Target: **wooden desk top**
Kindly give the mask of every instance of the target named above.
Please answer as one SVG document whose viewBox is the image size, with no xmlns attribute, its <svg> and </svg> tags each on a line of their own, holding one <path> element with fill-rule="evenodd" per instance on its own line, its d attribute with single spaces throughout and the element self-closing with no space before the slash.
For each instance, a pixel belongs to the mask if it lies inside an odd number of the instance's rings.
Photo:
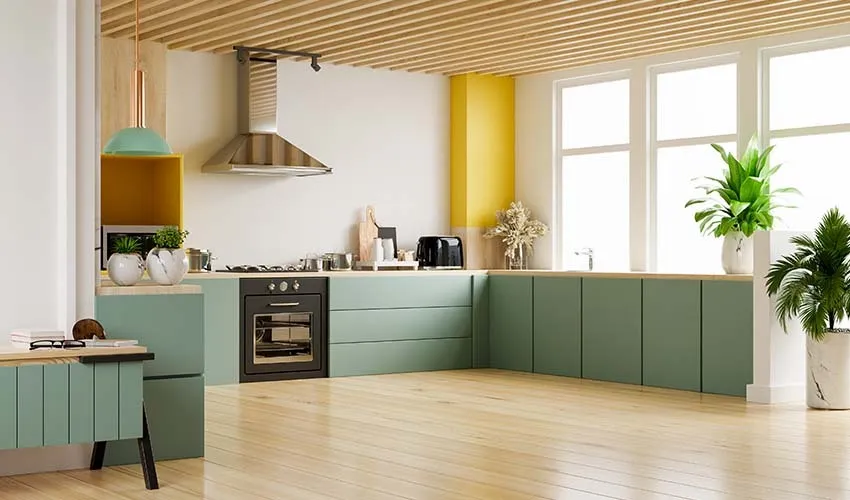
<svg viewBox="0 0 850 500">
<path fill-rule="evenodd" d="M 14 346 L 4 341 L 0 346 L 0 363 L 28 362 L 63 363 L 73 362 L 82 356 L 98 356 L 132 354 L 138 354 L 147 352 L 147 348 L 143 346 L 109 347 L 97 347 L 62 349 L 53 349 L 41 348 L 34 350 Z"/>
</svg>

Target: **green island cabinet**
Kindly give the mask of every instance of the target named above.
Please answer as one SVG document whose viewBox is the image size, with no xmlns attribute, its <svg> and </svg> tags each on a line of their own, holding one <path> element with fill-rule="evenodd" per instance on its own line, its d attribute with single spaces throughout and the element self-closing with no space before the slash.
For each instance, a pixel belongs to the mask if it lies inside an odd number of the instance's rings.
<svg viewBox="0 0 850 500">
<path fill-rule="evenodd" d="M 95 298 L 95 316 L 104 327 L 109 337 L 135 339 L 155 354 L 155 360 L 144 362 L 144 403 L 149 425 L 154 456 L 157 461 L 163 460 L 204 457 L 204 296 L 200 293 L 156 295 L 100 295 Z M 138 463 L 138 450 L 135 440 L 126 440 L 108 444 L 104 465 L 118 465 Z"/>
<path fill-rule="evenodd" d="M 534 366 L 533 317 L 533 277 L 527 276 L 489 275 L 489 341 L 490 351 L 489 355 L 490 367 L 510 370 L 532 372 Z"/>
<path fill-rule="evenodd" d="M 695 391 L 701 391 L 701 282 L 697 280 L 671 279 L 643 279 L 643 385 Z"/>
<path fill-rule="evenodd" d="M 729 395 L 746 396 L 746 386 L 752 382 L 753 336 L 753 311 L 752 306 L 753 286 L 751 281 L 711 281 L 707 280 L 702 282 L 702 392 Z"/>
<path fill-rule="evenodd" d="M 594 278 L 582 280 L 582 378 L 633 384 L 642 384 L 641 333 L 642 280 L 630 278 Z"/>
<path fill-rule="evenodd" d="M 345 276 L 329 278 L 329 376 L 333 377 L 468 368 L 473 367 L 473 345 L 480 347 L 481 339 L 473 340 L 473 332 L 483 327 L 473 319 L 473 278 L 471 274 L 436 274 L 417 276 Z"/>
<path fill-rule="evenodd" d="M 240 330 L 239 317 L 239 279 L 234 277 L 214 278 L 204 278 L 184 279 L 182 283 L 201 286 L 204 298 L 204 381 L 207 386 L 239 384 L 239 334 Z"/>
</svg>

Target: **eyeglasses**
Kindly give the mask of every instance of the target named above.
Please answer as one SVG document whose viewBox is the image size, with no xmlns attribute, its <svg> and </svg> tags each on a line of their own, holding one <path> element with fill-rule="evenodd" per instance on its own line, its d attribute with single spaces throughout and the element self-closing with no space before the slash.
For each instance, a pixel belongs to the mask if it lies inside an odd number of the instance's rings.
<svg viewBox="0 0 850 500">
<path fill-rule="evenodd" d="M 82 348 L 86 346 L 82 341 L 76 340 L 69 340 L 38 340 L 30 343 L 30 350 L 33 350 L 41 348 L 59 348 L 63 349 L 76 348 Z"/>
</svg>

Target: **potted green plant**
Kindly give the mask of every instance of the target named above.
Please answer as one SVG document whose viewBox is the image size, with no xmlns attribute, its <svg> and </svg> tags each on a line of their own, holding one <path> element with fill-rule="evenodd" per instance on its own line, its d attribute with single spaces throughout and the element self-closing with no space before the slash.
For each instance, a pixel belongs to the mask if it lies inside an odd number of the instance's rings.
<svg viewBox="0 0 850 500">
<path fill-rule="evenodd" d="M 507 210 L 498 210 L 496 214 L 497 225 L 487 230 L 484 235 L 485 238 L 501 237 L 502 241 L 505 245 L 505 253 L 508 269 L 524 269 L 528 267 L 527 260 L 533 250 L 533 244 L 535 239 L 546 234 L 548 227 L 543 223 L 532 218 L 530 209 L 523 206 L 522 201 L 512 202 Z"/>
<path fill-rule="evenodd" d="M 711 183 L 697 187 L 705 192 L 704 197 L 689 200 L 684 207 L 698 205 L 700 209 L 695 213 L 694 218 L 703 234 L 724 238 L 721 260 L 724 271 L 729 274 L 751 274 L 753 269 L 752 252 L 752 236 L 755 231 L 772 229 L 776 220 L 775 209 L 789 206 L 776 204 L 776 195 L 783 193 L 800 193 L 795 188 L 771 189 L 771 178 L 779 169 L 781 165 L 771 166 L 769 158 L 773 145 L 759 151 L 757 139 L 754 135 L 749 142 L 744 154 L 738 159 L 718 144 L 710 144 L 720 155 L 726 166 L 722 178 L 703 177 Z"/>
<path fill-rule="evenodd" d="M 142 277 L 144 270 L 144 263 L 140 253 L 140 243 L 138 238 L 126 236 L 116 238 L 113 248 L 113 252 L 110 256 L 107 262 L 107 273 L 111 281 L 120 286 L 131 286 L 136 284 Z"/>
<path fill-rule="evenodd" d="M 807 356 L 807 405 L 812 408 L 831 409 L 850 409 L 850 330 L 839 327 L 839 323 L 850 316 L 850 225 L 837 208 L 832 208 L 824 215 L 813 236 L 801 235 L 790 238 L 796 250 L 772 264 L 766 277 L 768 295 L 776 298 L 775 311 L 783 329 L 787 332 L 787 321 L 793 317 L 799 318 L 802 329 L 806 334 Z"/>
<path fill-rule="evenodd" d="M 155 247 L 147 254 L 146 265 L 149 276 L 157 283 L 163 285 L 172 285 L 180 283 L 188 272 L 189 264 L 187 255 L 182 245 L 189 233 L 174 226 L 166 226 L 156 232 L 153 237 Z"/>
</svg>

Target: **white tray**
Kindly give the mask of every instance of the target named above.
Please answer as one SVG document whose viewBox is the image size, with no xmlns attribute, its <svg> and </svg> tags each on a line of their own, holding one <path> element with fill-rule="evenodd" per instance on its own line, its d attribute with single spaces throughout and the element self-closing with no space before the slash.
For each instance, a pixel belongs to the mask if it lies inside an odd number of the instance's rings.
<svg viewBox="0 0 850 500">
<path fill-rule="evenodd" d="M 391 268 L 410 269 L 415 270 L 419 268 L 419 261 L 403 261 L 393 260 L 391 261 L 358 261 L 356 265 L 358 269 L 371 269 L 375 271 L 384 268 Z"/>
</svg>

